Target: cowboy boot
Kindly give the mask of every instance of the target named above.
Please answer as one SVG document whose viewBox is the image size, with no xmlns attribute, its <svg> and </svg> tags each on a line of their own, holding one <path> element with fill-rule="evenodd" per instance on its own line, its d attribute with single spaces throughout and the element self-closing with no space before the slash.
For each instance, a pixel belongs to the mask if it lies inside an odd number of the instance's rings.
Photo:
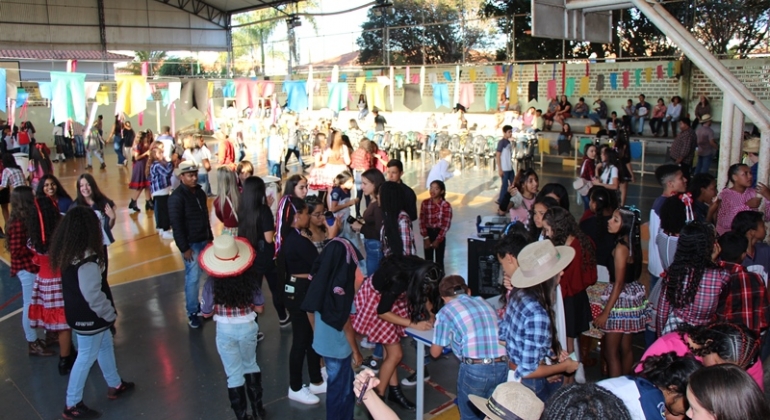
<svg viewBox="0 0 770 420">
<path fill-rule="evenodd" d="M 246 392 L 252 408 L 252 413 L 254 420 L 262 420 L 265 416 L 265 410 L 263 404 L 263 390 L 262 385 L 261 372 L 249 373 L 244 375 L 246 383 Z"/>
<path fill-rule="evenodd" d="M 405 397 L 403 393 L 400 384 L 395 386 L 388 386 L 389 391 L 387 399 L 389 401 L 398 403 L 400 406 L 407 410 L 414 411 L 416 410 L 416 405 Z"/>
<path fill-rule="evenodd" d="M 228 388 L 228 394 L 231 406 L 235 414 L 236 420 L 252 420 L 252 418 L 247 412 L 247 402 L 246 395 L 245 386 L 242 386 L 234 388 Z"/>
</svg>

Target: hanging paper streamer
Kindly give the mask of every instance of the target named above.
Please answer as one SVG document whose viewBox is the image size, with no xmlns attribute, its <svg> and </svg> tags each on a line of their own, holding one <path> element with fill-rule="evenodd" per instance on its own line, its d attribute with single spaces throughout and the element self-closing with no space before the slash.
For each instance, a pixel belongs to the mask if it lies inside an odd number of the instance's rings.
<svg viewBox="0 0 770 420">
<path fill-rule="evenodd" d="M 366 80 L 370 80 L 373 79 L 373 71 L 369 70 L 367 70 L 365 74 L 366 74 Z"/>
<path fill-rule="evenodd" d="M 226 83 L 222 89 L 222 93 L 223 97 L 228 98 L 234 98 L 236 94 L 236 87 L 234 81 L 231 80 Z"/>
<path fill-rule="evenodd" d="M 635 76 L 635 87 L 640 87 L 641 85 L 641 77 L 642 69 L 637 69 L 636 68 L 634 78 Z"/>
<path fill-rule="evenodd" d="M 645 82 L 647 83 L 651 83 L 652 81 L 652 68 L 648 67 L 644 69 L 645 71 Z"/>
<path fill-rule="evenodd" d="M 339 80 L 339 66 L 334 64 L 331 75 L 331 80 L 329 80 L 333 83 L 337 83 Z"/>
<path fill-rule="evenodd" d="M 459 103 L 460 99 L 460 68 L 458 64 L 455 69 L 455 79 L 456 83 L 454 83 L 454 92 L 453 99 L 452 103 L 455 104 Z"/>
<path fill-rule="evenodd" d="M 419 84 L 420 82 L 420 75 L 418 74 L 412 74 L 411 77 L 411 84 Z"/>
<path fill-rule="evenodd" d="M 470 83 L 463 83 L 459 85 L 459 97 L 457 103 L 463 105 L 466 109 L 470 109 L 475 100 L 474 84 Z"/>
<path fill-rule="evenodd" d="M 356 77 L 355 80 L 357 93 L 363 93 L 365 81 L 367 79 L 364 77 Z"/>
<path fill-rule="evenodd" d="M 404 84 L 404 96 L 403 105 L 411 111 L 413 111 L 422 105 L 422 96 L 420 93 L 420 88 L 418 84 Z"/>
<path fill-rule="evenodd" d="M 428 79 L 429 83 L 433 84 L 438 83 L 438 79 L 436 73 L 429 73 L 428 75 Z"/>
<path fill-rule="evenodd" d="M 189 79 L 182 82 L 179 105 L 176 107 L 183 112 L 186 112 L 194 108 L 198 109 L 201 113 L 205 114 L 208 106 L 208 81 L 201 79 Z"/>
<path fill-rule="evenodd" d="M 557 81 L 554 79 L 547 81 L 547 98 L 555 98 L 557 95 Z"/>
<path fill-rule="evenodd" d="M 664 75 L 663 70 L 663 66 L 661 65 L 659 65 L 656 67 L 657 79 L 663 79 Z"/>
<path fill-rule="evenodd" d="M 575 79 L 572 77 L 566 79 L 566 86 L 563 94 L 569 97 L 573 96 L 574 92 L 575 84 Z"/>
<path fill-rule="evenodd" d="M 49 82 L 38 82 L 38 86 L 39 92 L 42 98 L 44 99 L 51 100 L 51 83 Z M 5 83 L 1 83 L 3 84 L 0 84 L 0 89 L 3 89 L 5 87 Z M 4 74 L 5 69 L 0 69 Z"/>
<path fill-rule="evenodd" d="M 667 63 L 667 75 L 669 78 L 674 77 L 674 62 L 671 62 L 671 61 Z"/>
<path fill-rule="evenodd" d="M 6 69 L 0 67 L 0 111 L 7 112 L 7 99 L 6 101 L 7 96 L 6 89 L 7 91 L 6 80 Z"/>
<path fill-rule="evenodd" d="M 503 71 L 502 66 L 498 65 L 496 66 L 494 66 L 494 70 L 497 76 L 500 77 L 504 75 Z"/>
<path fill-rule="evenodd" d="M 588 95 L 590 88 L 590 77 L 586 76 L 583 76 L 580 81 L 579 94 L 582 95 Z"/>
<path fill-rule="evenodd" d="M 169 82 L 168 87 L 168 102 L 164 101 L 163 103 L 164 107 L 171 108 L 175 101 L 179 100 L 181 96 L 181 82 Z"/>
<path fill-rule="evenodd" d="M 624 89 L 628 89 L 628 88 L 630 85 L 630 72 L 628 71 L 624 71 L 622 75 L 623 78 L 622 83 Z"/>
<path fill-rule="evenodd" d="M 171 136 L 175 135 L 176 131 L 175 126 L 176 106 L 175 102 L 171 102 L 170 108 L 171 124 Z"/>
<path fill-rule="evenodd" d="M 131 117 L 135 116 L 146 109 L 146 80 L 144 76 L 128 75 L 116 75 L 115 78 L 117 84 L 116 115 L 124 113 Z"/>
<path fill-rule="evenodd" d="M 561 65 L 562 88 L 562 92 L 566 92 L 566 63 L 562 62 Z M 573 80 L 573 91 L 574 89 L 574 78 Z M 567 96 L 572 96 L 570 95 L 569 95 Z"/>
<path fill-rule="evenodd" d="M 287 108 L 295 112 L 299 112 L 307 110 L 308 106 L 307 81 L 285 81 L 282 87 L 282 91 L 287 94 Z"/>
<path fill-rule="evenodd" d="M 407 82 L 411 80 L 411 75 L 410 68 L 408 65 L 405 69 L 405 76 L 404 78 Z"/>
<path fill-rule="evenodd" d="M 54 123 L 57 124 L 64 122 L 66 123 L 69 118 L 81 124 L 86 124 L 86 119 L 85 74 L 58 72 L 50 72 L 53 101 L 52 99 L 52 104 Z"/>
<path fill-rule="evenodd" d="M 508 84 L 508 88 L 509 96 L 508 94 L 509 104 L 516 106 L 519 104 L 518 91 L 518 82 L 512 82 Z"/>
<path fill-rule="evenodd" d="M 469 74 L 469 79 L 471 82 L 475 82 L 477 78 L 476 68 L 470 68 L 469 71 L 468 76 Z"/>
<path fill-rule="evenodd" d="M 596 89 L 599 93 L 600 92 L 604 90 L 605 80 L 605 76 L 602 74 L 601 74 L 597 76 Z"/>
<path fill-rule="evenodd" d="M 384 94 L 384 90 L 386 86 L 379 83 L 374 82 L 372 83 L 366 83 L 366 95 L 370 108 L 376 107 L 382 110 L 386 109 L 386 104 Z"/>
<path fill-rule="evenodd" d="M 422 95 L 424 94 L 425 74 L 425 70 L 424 66 L 421 66 L 419 76 L 420 94 Z"/>
<path fill-rule="evenodd" d="M 528 102 L 537 101 L 538 101 L 538 81 L 530 81 L 528 84 Z"/>
<path fill-rule="evenodd" d="M 488 82 L 484 84 L 486 88 L 485 95 L 485 107 L 486 111 L 496 110 L 498 95 L 498 84 L 494 82 Z"/>
<path fill-rule="evenodd" d="M 617 82 L 617 73 L 612 72 L 614 73 L 610 73 L 610 86 L 612 90 L 617 90 L 618 87 Z"/>
<path fill-rule="evenodd" d="M 681 75 L 682 73 L 681 69 L 682 63 L 681 61 L 675 61 L 674 64 L 674 74 L 677 75 Z"/>
<path fill-rule="evenodd" d="M 395 91 L 394 72 L 394 67 L 390 65 L 389 72 L 389 88 L 390 110 L 393 110 L 395 107 L 395 94 L 394 89 Z"/>
<path fill-rule="evenodd" d="M 329 90 L 327 105 L 330 109 L 336 112 L 348 107 L 348 83 L 328 83 L 328 92 Z"/>
<path fill-rule="evenodd" d="M 340 81 L 343 82 L 347 82 L 347 74 L 341 74 L 339 77 Z"/>
<path fill-rule="evenodd" d="M 495 72 L 494 68 L 489 66 L 485 66 L 484 69 L 485 74 L 487 77 L 491 77 L 494 76 Z"/>
<path fill-rule="evenodd" d="M 19 88 L 18 90 L 17 88 L 16 104 L 16 108 L 20 108 L 25 105 L 27 104 L 29 95 L 26 91 L 25 89 Z"/>
<path fill-rule="evenodd" d="M 377 83 L 378 83 L 384 87 L 389 86 L 391 83 L 391 79 L 387 76 L 378 76 L 376 77 Z"/>
<path fill-rule="evenodd" d="M 396 84 L 396 88 L 401 89 L 403 88 L 404 80 L 404 76 L 402 75 L 396 75 L 395 78 Z"/>
<path fill-rule="evenodd" d="M 432 83 L 434 103 L 437 109 L 443 106 L 448 108 L 452 108 L 452 106 L 449 97 L 448 85 L 445 83 Z"/>
<path fill-rule="evenodd" d="M 449 71 L 445 71 L 444 70 L 443 75 L 446 81 L 451 82 L 452 82 L 452 78 L 450 73 Z"/>
<path fill-rule="evenodd" d="M 94 99 L 99 89 L 100 83 L 98 82 L 86 82 L 85 85 L 85 94 L 87 99 Z"/>
</svg>

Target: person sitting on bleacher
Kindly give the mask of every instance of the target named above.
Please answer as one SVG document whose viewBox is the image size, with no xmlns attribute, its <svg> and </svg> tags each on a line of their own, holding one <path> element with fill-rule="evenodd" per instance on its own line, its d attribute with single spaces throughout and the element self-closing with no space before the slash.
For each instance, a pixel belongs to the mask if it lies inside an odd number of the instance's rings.
<svg viewBox="0 0 770 420">
<path fill-rule="evenodd" d="M 565 156 L 570 154 L 571 146 L 572 142 L 573 134 L 571 130 L 570 124 L 564 123 L 561 131 L 558 138 L 558 150 L 560 156 Z"/>
<path fill-rule="evenodd" d="M 578 103 L 573 107 L 572 112 L 572 116 L 575 118 L 585 118 L 589 115 L 589 110 L 588 106 L 585 102 L 585 99 L 582 97 L 580 97 Z"/>
<path fill-rule="evenodd" d="M 601 98 L 597 98 L 593 105 L 595 106 L 594 111 L 588 115 L 588 118 L 592 120 L 596 125 L 601 126 L 601 120 L 607 118 L 607 113 L 608 109 L 606 104 Z"/>
</svg>

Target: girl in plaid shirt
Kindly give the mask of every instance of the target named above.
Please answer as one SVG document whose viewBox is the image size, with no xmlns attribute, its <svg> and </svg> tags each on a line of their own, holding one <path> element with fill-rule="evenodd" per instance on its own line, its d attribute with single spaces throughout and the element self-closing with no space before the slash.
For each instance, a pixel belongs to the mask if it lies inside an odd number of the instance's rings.
<svg viewBox="0 0 770 420">
<path fill-rule="evenodd" d="M 2 156 L 2 178 L 0 181 L 0 207 L 2 210 L 3 217 L 6 222 L 9 218 L 9 212 L 8 205 L 10 201 L 10 191 L 19 186 L 26 185 L 23 172 L 16 162 L 14 156 L 10 153 L 4 153 Z"/>
<path fill-rule="evenodd" d="M 419 219 L 420 223 L 420 232 L 424 239 L 425 259 L 429 261 L 435 261 L 443 270 L 444 266 L 444 258 L 446 243 L 446 235 L 450 227 L 453 214 L 451 206 L 449 202 L 445 200 L 446 191 L 444 181 L 436 180 L 431 182 L 429 191 L 430 197 L 422 202 Z"/>
</svg>

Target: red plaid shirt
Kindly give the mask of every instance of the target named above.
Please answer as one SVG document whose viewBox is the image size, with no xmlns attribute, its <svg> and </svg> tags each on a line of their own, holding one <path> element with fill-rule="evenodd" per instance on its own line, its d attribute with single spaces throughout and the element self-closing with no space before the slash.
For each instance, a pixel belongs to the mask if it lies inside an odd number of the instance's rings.
<svg viewBox="0 0 770 420">
<path fill-rule="evenodd" d="M 770 302 L 767 295 L 767 290 L 763 280 L 758 274 L 750 272 L 740 264 L 724 263 L 725 267 L 730 273 L 729 282 L 721 292 L 717 314 L 719 320 L 736 323 L 742 323 L 759 336 L 761 332 L 770 326 Z"/>
<path fill-rule="evenodd" d="M 33 263 L 34 252 L 27 247 L 28 237 L 25 225 L 21 220 L 16 219 L 9 224 L 6 236 L 9 247 L 11 260 L 10 275 L 15 276 L 20 271 L 26 271 L 32 273 L 39 273 L 39 267 Z"/>
<path fill-rule="evenodd" d="M 372 167 L 372 158 L 371 154 L 364 149 L 359 148 L 353 152 L 351 156 L 351 163 L 350 165 L 352 169 L 360 171 L 366 171 Z"/>
<path fill-rule="evenodd" d="M 412 231 L 412 222 L 409 216 L 406 212 L 402 211 L 399 213 L 398 220 L 399 230 L 403 246 L 403 255 L 416 255 L 416 249 L 414 241 L 414 237 Z M 383 224 L 380 234 L 383 254 L 385 257 L 392 255 L 392 251 L 387 242 L 387 238 L 385 236 L 385 228 Z"/>
<path fill-rule="evenodd" d="M 667 272 L 662 275 L 664 283 L 661 291 L 657 308 L 656 331 L 659 337 L 674 330 L 678 323 L 684 323 L 694 326 L 704 325 L 715 320 L 720 295 L 730 279 L 730 273 L 720 262 L 717 267 L 705 269 L 696 294 L 692 303 L 684 307 L 675 309 L 666 298 Z M 688 278 L 682 286 L 684 290 L 693 278 Z M 674 317 L 676 322 L 671 322 L 670 318 Z"/>
<path fill-rule="evenodd" d="M 419 217 L 420 227 L 420 232 L 424 239 L 428 237 L 427 229 L 441 229 L 434 242 L 438 244 L 445 240 L 446 234 L 451 226 L 451 220 L 453 215 L 451 206 L 449 202 L 442 199 L 436 204 L 430 197 L 421 203 L 421 208 Z"/>
</svg>

